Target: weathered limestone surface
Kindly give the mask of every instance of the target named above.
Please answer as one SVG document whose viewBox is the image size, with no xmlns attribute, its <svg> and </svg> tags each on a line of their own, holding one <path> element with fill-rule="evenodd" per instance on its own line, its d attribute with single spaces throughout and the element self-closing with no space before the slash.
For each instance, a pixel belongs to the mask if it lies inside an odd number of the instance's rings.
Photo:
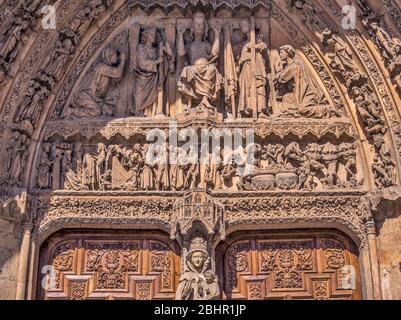
<svg viewBox="0 0 401 320">
<path fill-rule="evenodd" d="M 399 203 L 401 164 L 401 58 L 400 9 L 396 1 L 351 0 L 357 11 L 355 30 L 343 30 L 342 0 L 280 1 L 202 0 L 146 1 L 128 0 L 57 1 L 57 29 L 43 30 L 41 7 L 54 1 L 25 0 L 21 1 L 0 1 L 0 299 L 80 299 L 95 298 L 211 300 L 218 299 L 401 299 L 401 207 Z M 50 270 L 46 288 L 42 288 L 42 269 Z M 214 139 L 203 145 L 201 138 L 207 129 Z M 141 267 L 141 261 L 150 261 L 146 267 Z"/>
<path fill-rule="evenodd" d="M 21 230 L 14 222 L 0 220 L 0 289 L 0 299 L 5 300 L 14 300 L 16 296 L 17 277 L 19 257 L 19 253 L 21 242 L 20 236 Z"/>
</svg>

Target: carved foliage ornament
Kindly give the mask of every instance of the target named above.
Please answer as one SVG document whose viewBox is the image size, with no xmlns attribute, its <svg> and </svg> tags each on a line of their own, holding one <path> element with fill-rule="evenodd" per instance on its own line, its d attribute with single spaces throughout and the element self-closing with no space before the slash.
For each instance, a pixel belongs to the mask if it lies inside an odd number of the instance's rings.
<svg viewBox="0 0 401 320">
<path fill-rule="evenodd" d="M 174 0 L 170 1 L 162 0 L 128 0 L 129 6 L 140 6 L 144 7 L 148 9 L 154 6 L 160 6 L 166 9 L 175 5 L 186 9 L 190 5 L 194 6 L 201 5 L 206 6 L 210 5 L 214 9 L 218 8 L 225 5 L 233 9 L 242 6 L 250 8 L 254 8 L 260 5 L 262 5 L 269 8 L 271 4 L 271 0 Z"/>
</svg>

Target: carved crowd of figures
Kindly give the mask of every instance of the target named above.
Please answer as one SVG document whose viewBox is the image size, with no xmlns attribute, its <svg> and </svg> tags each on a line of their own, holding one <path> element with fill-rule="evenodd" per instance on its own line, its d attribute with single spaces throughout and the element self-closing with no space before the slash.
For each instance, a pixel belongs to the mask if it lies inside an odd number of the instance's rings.
<svg viewBox="0 0 401 320">
<path fill-rule="evenodd" d="M 36 20 L 38 16 L 41 3 L 39 0 L 28 0 L 23 2 L 5 22 L 5 27 L 3 27 L 3 32 L 0 36 L 0 85 L 6 80 L 9 70 L 11 64 L 15 62 L 29 36 L 29 32 L 33 30 Z"/>
<path fill-rule="evenodd" d="M 372 167 L 374 171 L 375 183 L 380 188 L 393 186 L 395 182 L 394 169 L 395 171 L 395 163 L 392 159 L 389 149 L 385 142 L 384 135 L 387 131 L 386 125 L 383 112 L 379 104 L 379 100 L 373 89 L 369 83 L 366 74 L 360 72 L 358 67 L 354 60 L 352 51 L 348 44 L 337 35 L 327 28 L 322 34 L 322 41 L 325 46 L 329 48 L 330 52 L 328 56 L 332 69 L 337 71 L 339 76 L 347 86 L 350 96 L 353 100 L 359 115 L 364 125 L 365 130 L 369 139 L 375 147 L 375 159 Z M 377 26 L 373 22 L 373 29 Z M 386 44 L 389 49 L 390 47 Z"/>
<path fill-rule="evenodd" d="M 321 145 L 312 143 L 303 148 L 295 141 L 287 145 L 275 144 L 260 145 L 254 144 L 233 151 L 218 147 L 213 150 L 199 150 L 192 146 L 185 148 L 165 144 L 160 146 L 136 143 L 132 147 L 128 146 L 98 144 L 84 146 L 79 143 L 44 143 L 37 169 L 36 187 L 40 189 L 63 189 L 79 191 L 88 190 L 108 191 L 112 190 L 137 191 L 173 191 L 192 190 L 199 187 L 216 190 L 297 190 L 334 189 L 356 189 L 362 187 L 363 181 L 358 175 L 356 161 L 356 145 L 349 143 L 335 145 L 328 143 Z M 382 182 L 390 178 L 387 170 L 376 169 L 377 175 Z M 386 161 L 391 161 L 391 157 L 386 149 L 381 150 Z M 393 163 L 384 162 L 387 167 Z"/>
<path fill-rule="evenodd" d="M 373 40 L 379 49 L 383 57 L 385 64 L 389 71 L 391 76 L 399 90 L 401 93 L 401 40 L 397 38 L 392 38 L 384 29 L 378 22 L 373 22 L 368 24 L 369 32 L 371 35 Z"/>
<path fill-rule="evenodd" d="M 383 58 L 385 65 L 389 71 L 392 79 L 396 85 L 401 95 L 401 41 L 399 38 L 393 37 L 386 31 L 385 23 L 381 13 L 376 10 L 373 10 L 370 5 L 366 0 L 358 0 L 354 3 L 356 4 L 364 26 L 365 26 L 372 40 L 378 48 Z"/>
<path fill-rule="evenodd" d="M 45 143 L 38 167 L 36 186 L 41 189 L 63 189 L 79 191 L 86 190 L 99 190 L 103 191 L 112 190 L 138 191 L 163 190 L 180 190 L 194 188 L 198 174 L 197 170 L 198 166 L 190 163 L 194 155 L 193 148 L 187 152 L 177 149 L 176 164 L 169 166 L 168 152 L 166 148 L 160 147 L 153 150 L 147 145 L 135 144 L 132 148 L 115 145 L 106 146 L 101 144 L 89 151 L 85 151 L 81 144 L 53 144 Z"/>
<path fill-rule="evenodd" d="M 22 124 L 31 131 L 35 129 L 40 116 L 42 115 L 42 111 L 46 103 L 47 99 L 55 85 L 64 75 L 67 67 L 77 47 L 80 37 L 90 26 L 111 4 L 112 0 L 91 0 L 70 24 L 65 28 L 58 32 L 58 39 L 50 54 L 43 62 L 44 66 L 38 74 L 31 80 L 19 106 L 19 112 L 15 118 L 15 123 Z M 0 58 L 0 81 L 2 76 L 1 67 L 4 63 L 8 63 L 7 59 L 3 62 Z M 99 74 L 99 82 L 104 85 L 105 80 L 100 78 L 103 76 Z M 95 108 L 99 108 L 96 101 L 90 105 Z"/>
<path fill-rule="evenodd" d="M 163 27 L 144 26 L 137 22 L 129 27 L 127 39 L 129 49 L 112 46 L 103 49 L 101 60 L 93 64 L 94 73 L 88 75 L 90 80 L 84 79 L 73 92 L 71 101 L 61 113 L 62 118 L 73 119 L 108 117 L 114 116 L 114 110 L 119 101 L 115 96 L 128 95 L 123 92 L 117 93 L 105 84 L 114 80 L 117 88 L 129 74 L 135 79 L 129 84 L 133 93 L 126 97 L 135 116 L 149 117 L 170 116 L 169 101 L 175 99 L 177 113 L 204 113 L 211 114 L 224 113 L 225 118 L 264 118 L 273 114 L 279 117 L 290 118 L 321 118 L 342 117 L 341 112 L 334 107 L 304 64 L 296 59 L 296 50 L 290 46 L 283 46 L 280 50 L 281 60 L 270 75 L 269 47 L 261 32 L 256 26 L 254 18 L 246 19 L 234 26 L 232 22 L 215 19 L 208 21 L 203 13 L 196 12 L 191 20 L 178 20 Z M 105 59 L 105 52 L 116 51 L 117 59 Z M 129 51 L 128 64 L 122 59 L 123 53 Z M 272 108 L 272 95 L 277 100 L 278 108 Z M 171 78 L 176 82 L 174 88 L 167 84 Z M 219 64 L 224 54 L 224 66 Z M 221 108 L 224 95 L 225 97 L 224 108 Z"/>
<path fill-rule="evenodd" d="M 358 176 L 356 161 L 356 145 L 349 143 L 343 143 L 339 145 L 334 145 L 329 142 L 322 145 L 315 143 L 311 143 L 303 148 L 296 142 L 292 142 L 286 146 L 279 144 L 262 146 L 258 144 L 254 144 L 254 166 L 251 171 L 245 170 L 238 184 L 238 189 L 243 190 L 272 190 L 277 189 L 292 190 L 296 189 L 301 190 L 330 189 L 357 189 L 363 185 L 363 179 Z"/>
</svg>

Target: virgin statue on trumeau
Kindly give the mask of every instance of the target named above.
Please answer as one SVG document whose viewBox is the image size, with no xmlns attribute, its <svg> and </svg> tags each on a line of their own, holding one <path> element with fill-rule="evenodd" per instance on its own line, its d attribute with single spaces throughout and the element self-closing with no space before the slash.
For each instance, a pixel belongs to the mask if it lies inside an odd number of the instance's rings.
<svg viewBox="0 0 401 320">
<path fill-rule="evenodd" d="M 210 257 L 207 251 L 207 244 L 205 240 L 199 237 L 192 239 L 189 251 L 186 256 L 186 263 L 184 272 L 181 276 L 176 295 L 176 300 L 215 300 L 219 298 L 220 292 L 217 279 L 213 272 L 210 269 Z"/>
</svg>

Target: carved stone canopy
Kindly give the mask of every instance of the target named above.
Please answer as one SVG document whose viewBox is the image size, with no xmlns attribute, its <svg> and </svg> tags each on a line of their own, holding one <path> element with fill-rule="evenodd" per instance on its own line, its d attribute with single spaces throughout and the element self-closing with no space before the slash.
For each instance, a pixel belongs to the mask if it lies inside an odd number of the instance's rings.
<svg viewBox="0 0 401 320">
<path fill-rule="evenodd" d="M 221 240 L 225 240 L 225 229 L 223 211 L 223 207 L 215 202 L 215 201 L 208 191 L 202 190 L 195 190 L 185 194 L 182 201 L 177 205 L 171 221 L 171 238 L 180 240 L 181 237 L 185 241 L 187 241 L 193 237 L 194 229 L 200 229 L 195 226 L 197 224 L 207 233 L 204 235 L 211 239 L 215 236 Z"/>
</svg>

